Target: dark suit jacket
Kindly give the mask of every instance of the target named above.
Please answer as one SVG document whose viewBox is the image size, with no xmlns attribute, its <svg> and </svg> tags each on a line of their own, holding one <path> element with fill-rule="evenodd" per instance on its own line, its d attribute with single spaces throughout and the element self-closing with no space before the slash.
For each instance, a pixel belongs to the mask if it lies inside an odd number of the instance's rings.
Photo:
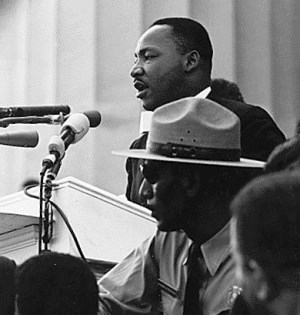
<svg viewBox="0 0 300 315">
<path fill-rule="evenodd" d="M 232 111 L 240 118 L 241 124 L 241 141 L 242 157 L 264 161 L 266 161 L 272 150 L 279 144 L 285 141 L 285 137 L 269 114 L 261 107 L 218 97 L 218 95 L 212 91 L 207 98 L 216 102 Z M 141 161 L 132 158 L 128 158 L 126 164 L 126 170 L 128 174 L 128 179 L 126 191 L 126 198 L 136 203 L 140 203 L 139 192 L 139 188 L 143 178 L 139 168 Z M 145 149 L 148 133 L 143 133 L 138 139 L 134 141 L 130 147 L 132 149 Z"/>
</svg>

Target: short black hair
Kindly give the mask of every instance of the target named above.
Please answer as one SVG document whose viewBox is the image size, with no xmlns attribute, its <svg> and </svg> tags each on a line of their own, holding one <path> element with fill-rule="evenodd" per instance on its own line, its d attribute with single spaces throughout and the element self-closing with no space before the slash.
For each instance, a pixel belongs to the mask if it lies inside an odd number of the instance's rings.
<svg viewBox="0 0 300 315">
<path fill-rule="evenodd" d="M 231 212 L 236 221 L 236 233 L 238 241 L 238 246 L 241 253 L 245 260 L 254 259 L 267 271 L 277 274 L 277 271 L 287 271 L 287 270 L 300 267 L 300 173 L 284 171 L 276 173 L 262 176 L 252 181 L 241 190 L 231 203 Z"/>
<path fill-rule="evenodd" d="M 211 81 L 211 87 L 212 91 L 216 93 L 219 97 L 237 101 L 242 102 L 244 102 L 244 99 L 240 89 L 238 85 L 234 82 L 232 82 L 222 78 L 216 78 Z"/>
<path fill-rule="evenodd" d="M 178 47 L 180 53 L 183 54 L 193 50 L 197 50 L 200 54 L 201 58 L 208 62 L 210 69 L 212 64 L 213 50 L 210 38 L 208 33 L 204 26 L 203 26 L 198 22 L 194 20 L 188 18 L 180 17 L 171 17 L 159 19 L 152 23 L 150 27 L 157 25 L 168 25 L 172 28 L 174 36 L 174 40 Z"/>
<path fill-rule="evenodd" d="M 79 258 L 68 254 L 51 252 L 31 257 L 18 267 L 16 276 L 17 294 L 17 304 L 20 315 L 96 315 L 98 310 L 98 288 L 96 278 L 88 264 Z"/>
</svg>

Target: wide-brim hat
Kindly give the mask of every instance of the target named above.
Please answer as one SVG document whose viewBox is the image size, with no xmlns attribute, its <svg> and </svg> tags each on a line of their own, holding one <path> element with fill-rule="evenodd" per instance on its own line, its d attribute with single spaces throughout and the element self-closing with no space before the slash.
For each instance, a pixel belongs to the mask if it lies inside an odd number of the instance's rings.
<svg viewBox="0 0 300 315">
<path fill-rule="evenodd" d="M 237 167 L 260 168 L 264 168 L 264 162 L 249 159 L 241 158 L 240 131 L 240 119 L 231 111 L 213 101 L 207 99 L 192 97 L 188 97 L 169 103 L 158 108 L 153 113 L 146 145 L 146 149 L 137 149 L 117 151 L 113 151 L 113 154 L 135 158 L 171 162 L 188 163 Z"/>
</svg>

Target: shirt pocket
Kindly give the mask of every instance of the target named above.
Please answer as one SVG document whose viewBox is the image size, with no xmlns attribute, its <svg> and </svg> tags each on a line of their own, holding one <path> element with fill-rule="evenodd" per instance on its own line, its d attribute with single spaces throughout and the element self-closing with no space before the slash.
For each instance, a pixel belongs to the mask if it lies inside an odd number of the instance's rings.
<svg viewBox="0 0 300 315">
<path fill-rule="evenodd" d="M 183 311 L 183 302 L 181 298 L 181 292 L 169 284 L 164 281 L 160 279 L 158 279 L 158 283 L 161 294 L 161 308 L 164 315 L 181 315 Z"/>
</svg>

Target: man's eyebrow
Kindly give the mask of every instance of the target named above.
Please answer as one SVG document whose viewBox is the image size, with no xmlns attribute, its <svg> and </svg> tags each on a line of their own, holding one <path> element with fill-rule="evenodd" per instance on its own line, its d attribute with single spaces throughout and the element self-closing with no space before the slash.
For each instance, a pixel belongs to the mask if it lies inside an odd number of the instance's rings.
<svg viewBox="0 0 300 315">
<path fill-rule="evenodd" d="M 142 49 L 137 52 L 134 53 L 134 55 L 135 57 L 139 55 L 145 55 L 146 52 L 151 51 L 155 51 L 155 47 L 146 47 Z"/>
</svg>

